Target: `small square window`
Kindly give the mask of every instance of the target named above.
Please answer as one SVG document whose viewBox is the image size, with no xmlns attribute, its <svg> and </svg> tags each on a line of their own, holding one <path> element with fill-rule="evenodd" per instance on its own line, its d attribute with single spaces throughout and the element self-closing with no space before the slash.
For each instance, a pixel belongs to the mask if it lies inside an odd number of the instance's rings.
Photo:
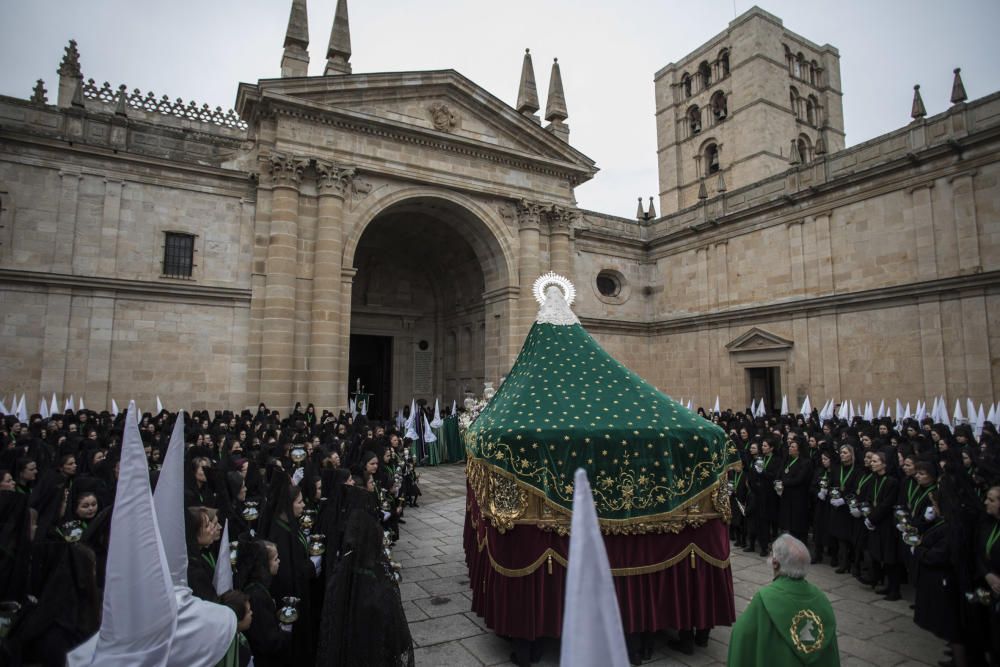
<svg viewBox="0 0 1000 667">
<path fill-rule="evenodd" d="M 164 249 L 163 270 L 163 275 L 169 277 L 188 278 L 192 276 L 194 245 L 194 236 L 189 234 L 171 232 L 167 232 Z"/>
</svg>

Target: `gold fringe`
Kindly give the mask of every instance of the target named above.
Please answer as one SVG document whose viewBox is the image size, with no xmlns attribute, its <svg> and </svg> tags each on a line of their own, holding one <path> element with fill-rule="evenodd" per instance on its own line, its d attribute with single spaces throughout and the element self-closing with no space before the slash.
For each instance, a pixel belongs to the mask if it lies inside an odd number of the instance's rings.
<svg viewBox="0 0 1000 667">
<path fill-rule="evenodd" d="M 716 568 L 725 569 L 730 567 L 730 559 L 721 560 L 715 558 L 693 543 L 690 544 L 674 556 L 661 562 L 643 566 L 615 568 L 611 568 L 612 575 L 617 577 L 628 576 L 635 576 L 654 573 L 667 569 L 676 565 L 686 558 L 690 558 L 691 567 L 695 568 L 696 556 Z M 531 575 L 544 564 L 548 563 L 548 572 L 552 575 L 552 562 L 556 562 L 564 568 L 568 568 L 568 560 L 549 546 L 538 558 L 526 567 L 518 568 L 508 568 L 497 562 L 488 548 L 488 534 L 481 541 L 477 535 L 477 548 L 480 553 L 486 548 L 492 568 L 499 574 L 509 577 L 521 577 Z M 470 518 L 473 526 L 477 527 L 476 522 Z"/>
</svg>

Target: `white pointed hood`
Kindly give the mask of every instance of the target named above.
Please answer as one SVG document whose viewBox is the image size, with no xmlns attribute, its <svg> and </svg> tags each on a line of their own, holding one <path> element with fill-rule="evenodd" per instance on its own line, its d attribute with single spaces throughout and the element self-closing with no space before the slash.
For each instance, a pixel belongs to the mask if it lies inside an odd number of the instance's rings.
<svg viewBox="0 0 1000 667">
<path fill-rule="evenodd" d="M 119 415 L 120 410 L 115 400 L 115 399 L 112 398 L 111 405 L 111 412 L 113 416 L 117 417 L 118 413 Z"/>
<path fill-rule="evenodd" d="M 580 467 L 575 475 L 572 519 L 562 633 L 560 667 L 627 667 L 629 663 L 617 597 L 604 541 L 600 530 L 592 493 L 585 471 Z"/>
<path fill-rule="evenodd" d="M 138 429 L 133 402 L 126 417 L 118 483 L 111 523 L 101 627 L 96 635 L 68 655 L 68 666 L 119 667 L 163 667 L 169 664 L 170 650 L 176 628 L 177 607 L 153 506 L 147 463 Z"/>
<path fill-rule="evenodd" d="M 443 424 L 443 420 L 441 416 L 440 409 L 439 398 L 435 398 L 435 406 L 433 418 L 429 425 L 433 428 L 440 428 Z"/>
<path fill-rule="evenodd" d="M 405 424 L 405 438 L 413 440 L 417 440 L 419 436 L 416 430 L 416 406 L 415 399 L 411 399 L 411 402 L 409 416 Z"/>
<path fill-rule="evenodd" d="M 28 424 L 28 416 L 25 404 L 25 395 L 22 393 L 17 410 L 17 414 L 19 422 L 24 424 Z"/>
<path fill-rule="evenodd" d="M 216 592 L 220 596 L 233 588 L 233 573 L 231 560 L 229 528 L 227 519 L 223 529 L 215 570 L 213 578 L 213 582 Z"/>
<path fill-rule="evenodd" d="M 431 428 L 425 415 L 423 415 L 423 426 L 424 430 L 423 434 L 424 442 L 427 443 L 431 443 L 436 442 L 436 436 Z"/>
<path fill-rule="evenodd" d="M 787 394 L 783 394 L 781 408 L 781 415 L 785 415 L 789 413 L 789 405 L 788 403 Z"/>
<path fill-rule="evenodd" d="M 214 667 L 224 656 L 236 632 L 236 615 L 227 607 L 194 597 L 187 583 L 187 570 L 188 564 L 185 525 L 184 486 L 184 412 L 180 411 L 177 417 L 158 480 L 154 501 L 177 607 L 177 623 L 174 640 L 171 647 L 169 665 L 181 667 Z"/>
</svg>

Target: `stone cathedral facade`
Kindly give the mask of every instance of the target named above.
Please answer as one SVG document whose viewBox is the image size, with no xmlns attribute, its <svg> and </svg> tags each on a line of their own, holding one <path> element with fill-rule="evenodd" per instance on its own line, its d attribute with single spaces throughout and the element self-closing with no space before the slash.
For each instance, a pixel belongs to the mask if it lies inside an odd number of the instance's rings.
<svg viewBox="0 0 1000 667">
<path fill-rule="evenodd" d="M 231 113 L 88 80 L 75 42 L 66 49 L 51 102 L 41 80 L 30 99 L 0 97 L 0 365 L 7 370 L 0 393 L 75 394 L 97 409 L 134 396 L 146 410 L 158 394 L 168 407 L 240 408 L 262 402 L 285 411 L 297 401 L 342 409 L 359 381 L 372 396 L 372 412 L 384 416 L 413 397 L 451 401 L 501 378 L 515 358 L 537 310 L 529 289 L 536 276 L 553 269 L 578 285 L 576 310 L 586 328 L 618 359 L 673 396 L 740 407 L 759 397 L 867 400 L 972 397 L 976 402 L 996 399 L 1000 377 L 1000 93 L 968 102 L 958 74 L 949 111 L 927 118 L 917 90 L 910 124 L 860 145 L 845 149 L 838 52 L 797 35 L 755 7 L 693 53 L 655 73 L 660 217 L 640 203 L 636 220 L 579 209 L 573 188 L 597 175 L 596 163 L 573 147 L 558 63 L 554 64 L 543 119 L 530 54 L 525 55 L 515 108 L 453 71 L 353 74 L 346 0 L 340 0 L 322 73 L 310 72 L 305 0 L 293 0 L 279 77 L 241 84 Z"/>
</svg>

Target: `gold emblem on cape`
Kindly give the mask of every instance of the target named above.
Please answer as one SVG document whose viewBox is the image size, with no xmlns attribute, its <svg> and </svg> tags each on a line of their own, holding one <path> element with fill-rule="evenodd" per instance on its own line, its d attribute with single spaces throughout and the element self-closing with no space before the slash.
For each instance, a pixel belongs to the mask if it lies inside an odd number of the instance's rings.
<svg viewBox="0 0 1000 667">
<path fill-rule="evenodd" d="M 819 650 L 823 647 L 825 636 L 824 626 L 818 614 L 808 609 L 802 609 L 792 619 L 790 630 L 791 639 L 797 650 L 805 654 L 809 654 Z"/>
</svg>

